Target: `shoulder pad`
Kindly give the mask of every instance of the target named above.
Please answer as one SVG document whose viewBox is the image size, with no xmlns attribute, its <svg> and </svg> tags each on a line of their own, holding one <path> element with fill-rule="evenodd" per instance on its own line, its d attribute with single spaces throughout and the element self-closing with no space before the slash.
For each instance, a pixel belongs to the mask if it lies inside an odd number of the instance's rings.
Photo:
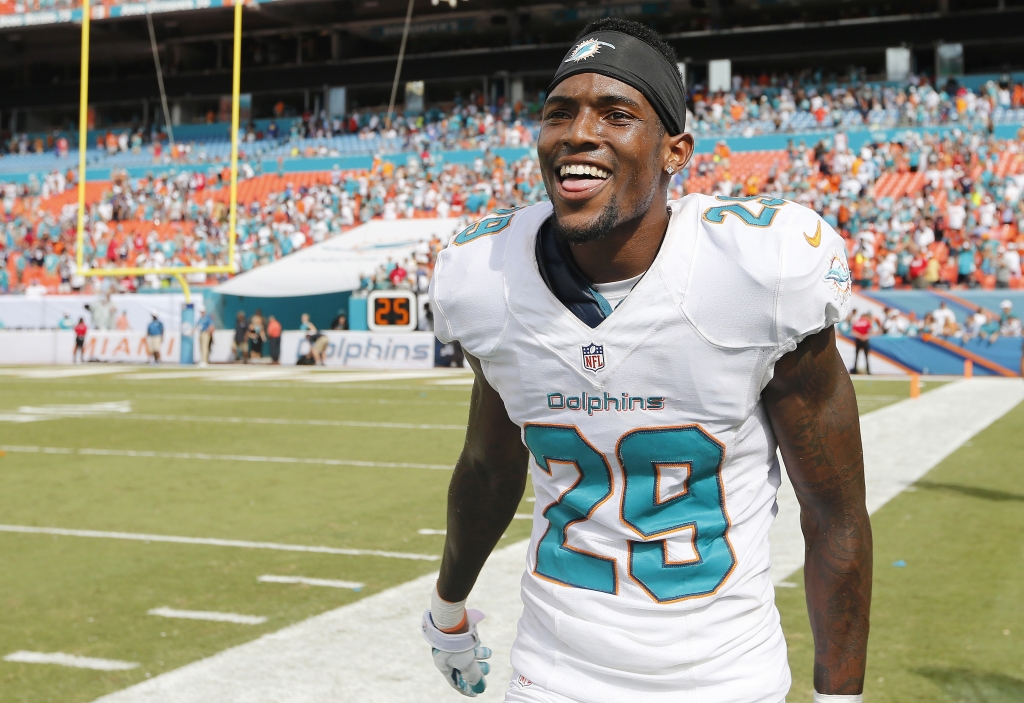
<svg viewBox="0 0 1024 703">
<path fill-rule="evenodd" d="M 510 314 L 506 299 L 504 266 L 507 247 L 513 237 L 535 236 L 540 225 L 551 213 L 550 203 L 540 203 L 526 208 L 495 211 L 456 234 L 438 257 L 430 287 L 430 299 L 434 317 L 435 335 L 443 342 L 458 341 L 467 352 L 478 357 L 485 356 L 495 349 L 499 343 Z"/>
</svg>

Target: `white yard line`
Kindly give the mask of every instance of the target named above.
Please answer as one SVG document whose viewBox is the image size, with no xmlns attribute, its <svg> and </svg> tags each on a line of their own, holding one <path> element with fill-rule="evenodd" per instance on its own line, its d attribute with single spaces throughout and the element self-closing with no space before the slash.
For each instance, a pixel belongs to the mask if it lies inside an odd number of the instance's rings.
<svg viewBox="0 0 1024 703">
<path fill-rule="evenodd" d="M 124 414 L 107 413 L 73 414 L 76 419 L 92 419 L 130 421 L 185 422 L 233 424 L 276 425 L 285 426 L 309 426 L 400 429 L 465 431 L 465 424 L 434 424 L 333 420 L 242 417 L 231 417 L 207 415 L 165 415 L 132 413 Z M 41 419 L 58 419 L 72 415 L 32 415 Z"/>
<path fill-rule="evenodd" d="M 104 703 L 248 703 L 252 701 L 286 700 L 292 703 L 450 703 L 459 700 L 433 666 L 418 628 L 436 574 L 431 574 L 297 624 L 100 699 Z M 1024 398 L 1024 388 L 1019 380 L 976 379 L 966 383 L 955 383 L 862 417 L 870 510 L 875 510 Z M 488 689 L 477 699 L 482 703 L 502 701 L 512 669 L 507 658 L 522 606 L 519 591 L 527 542 L 523 541 L 493 552 L 472 593 L 471 603 L 489 616 L 480 626 L 484 643 L 494 649 Z M 779 582 L 801 566 L 803 550 L 795 501 L 786 499 L 787 488 L 780 492 L 780 513 L 771 534 L 775 582 Z M 366 676 L 366 672 L 385 672 L 387 676 Z"/>
<path fill-rule="evenodd" d="M 376 372 L 325 372 L 321 371 L 296 380 L 309 383 L 349 383 L 373 381 L 400 380 L 426 379 L 435 378 L 440 375 L 449 375 L 450 372 L 440 371 Z"/>
<path fill-rule="evenodd" d="M 96 415 L 123 414 L 130 413 L 132 409 L 131 402 L 127 400 L 82 404 L 55 404 L 39 406 L 20 406 L 17 411 L 24 414 L 43 415 L 52 415 L 62 417 L 72 417 Z"/>
<path fill-rule="evenodd" d="M 371 371 L 310 369 L 305 367 L 266 367 L 252 366 L 246 367 L 226 366 L 222 368 L 208 368 L 204 370 L 185 369 L 147 372 L 135 369 L 116 369 L 110 372 L 122 371 L 121 379 L 137 381 L 162 380 L 185 378 L 197 378 L 203 380 L 222 382 L 276 381 L 285 381 L 307 383 L 351 383 L 396 380 L 411 380 L 435 378 L 449 375 L 464 374 L 464 371 L 428 370 L 393 371 Z"/>
<path fill-rule="evenodd" d="M 446 529 L 422 528 L 418 530 L 418 534 L 425 536 L 441 536 L 446 535 Z"/>
<path fill-rule="evenodd" d="M 138 663 L 123 661 L 79 656 L 57 652 L 46 653 L 25 651 L 17 651 L 3 657 L 4 661 L 18 663 L 41 664 L 47 664 L 104 671 L 117 671 L 134 669 L 140 667 Z"/>
<path fill-rule="evenodd" d="M 192 400 L 222 402 L 251 402 L 319 404 L 395 405 L 430 406 L 440 405 L 466 407 L 471 404 L 467 401 L 456 401 L 409 399 L 312 397 L 260 396 L 233 394 L 195 394 L 98 392 L 84 391 L 56 391 L 54 395 L 64 397 L 94 397 L 116 395 L 139 399 L 167 400 L 182 401 Z"/>
<path fill-rule="evenodd" d="M 257 578 L 258 583 L 291 584 L 297 584 L 313 586 L 346 589 L 357 591 L 361 590 L 365 584 L 357 582 L 295 576 L 263 575 Z"/>
<path fill-rule="evenodd" d="M 166 607 L 161 607 L 146 611 L 151 615 L 169 618 L 200 620 L 250 625 L 258 625 L 267 621 L 267 617 L 224 612 L 180 610 Z"/>
<path fill-rule="evenodd" d="M 187 452 L 165 452 L 142 450 L 124 450 L 93 448 L 70 448 L 10 445 L 0 445 L 0 451 L 15 453 L 72 454 L 87 456 L 105 456 L 139 458 L 161 458 L 187 460 L 216 461 L 231 461 L 261 463 L 301 464 L 314 465 L 366 467 L 371 468 L 408 468 L 451 471 L 453 467 L 449 465 L 400 462 L 382 462 L 342 459 L 244 455 L 216 454 Z"/>
<path fill-rule="evenodd" d="M 74 529 L 0 524 L 0 532 L 52 535 L 91 538 L 198 545 L 297 552 L 316 553 L 353 556 L 366 556 L 425 561 L 438 561 L 441 557 L 434 555 L 358 549 L 326 547 L 250 541 L 149 534 Z"/>
<path fill-rule="evenodd" d="M 125 372 L 125 368 L 114 365 L 87 365 L 85 366 L 32 368 L 18 368 L 10 367 L 0 369 L 0 376 L 10 376 L 18 378 L 43 380 L 56 379 L 112 374 Z"/>
</svg>

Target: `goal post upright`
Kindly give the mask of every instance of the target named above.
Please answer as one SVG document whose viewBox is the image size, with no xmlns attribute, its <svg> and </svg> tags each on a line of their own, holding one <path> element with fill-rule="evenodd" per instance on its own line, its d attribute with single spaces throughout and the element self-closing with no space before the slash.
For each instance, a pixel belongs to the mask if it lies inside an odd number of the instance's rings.
<svg viewBox="0 0 1024 703">
<path fill-rule="evenodd" d="M 90 0 L 82 0 L 82 34 L 79 143 L 78 205 L 76 241 L 76 274 L 85 277 L 117 277 L 154 275 L 176 278 L 185 287 L 182 276 L 186 274 L 236 274 L 235 260 L 237 229 L 238 157 L 238 134 L 240 126 L 240 83 L 242 12 L 245 0 L 234 0 L 234 36 L 232 78 L 231 154 L 230 165 L 228 250 L 226 263 L 206 266 L 150 267 L 119 267 L 96 269 L 85 267 L 84 257 L 87 143 L 88 129 L 89 26 L 91 13 Z"/>
<path fill-rule="evenodd" d="M 82 0 L 82 28 L 79 129 L 79 165 L 78 173 L 76 247 L 75 255 L 76 275 L 86 277 L 164 276 L 176 278 L 187 301 L 182 313 L 183 328 L 192 326 L 194 315 L 191 292 L 185 276 L 189 274 L 236 274 L 235 260 L 237 231 L 238 165 L 240 117 L 240 86 L 242 19 L 245 0 L 233 0 L 234 8 L 233 22 L 234 33 L 232 72 L 231 142 L 227 258 L 224 264 L 198 266 L 86 268 L 84 256 L 88 134 L 88 118 L 90 47 L 89 43 L 91 11 L 90 0 Z M 193 363 L 191 343 L 186 345 L 183 336 L 181 347 L 182 363 Z"/>
<path fill-rule="evenodd" d="M 82 0 L 81 60 L 80 79 L 79 151 L 78 198 L 76 245 L 76 267 L 79 273 L 83 270 L 84 214 L 86 195 L 86 178 L 88 123 L 88 89 L 90 45 L 90 23 L 91 15 L 90 0 Z"/>
<path fill-rule="evenodd" d="M 243 0 L 234 0 L 234 24 L 232 82 L 231 148 L 229 209 L 229 232 L 227 265 L 231 268 L 234 264 L 235 256 L 237 213 L 238 147 L 238 138 L 240 126 L 240 82 L 242 23 Z"/>
</svg>

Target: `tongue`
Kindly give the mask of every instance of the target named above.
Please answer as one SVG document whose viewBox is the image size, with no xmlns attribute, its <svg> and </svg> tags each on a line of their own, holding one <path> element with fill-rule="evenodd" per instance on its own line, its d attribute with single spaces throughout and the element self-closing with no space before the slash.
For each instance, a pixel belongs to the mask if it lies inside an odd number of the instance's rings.
<svg viewBox="0 0 1024 703">
<path fill-rule="evenodd" d="M 582 192 L 595 187 L 600 184 L 603 180 L 595 177 L 575 175 L 571 175 L 562 180 L 562 186 L 566 191 L 573 192 Z"/>
</svg>

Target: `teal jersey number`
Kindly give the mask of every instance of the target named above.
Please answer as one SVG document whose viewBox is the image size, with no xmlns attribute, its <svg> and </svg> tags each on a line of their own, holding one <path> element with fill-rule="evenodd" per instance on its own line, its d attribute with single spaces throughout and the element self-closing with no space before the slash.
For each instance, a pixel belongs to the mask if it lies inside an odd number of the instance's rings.
<svg viewBox="0 0 1024 703">
<path fill-rule="evenodd" d="M 739 218 L 748 226 L 763 227 L 770 227 L 778 211 L 787 201 L 766 196 L 728 197 L 718 196 L 717 200 L 733 203 L 729 205 L 708 208 L 703 215 L 703 219 L 713 224 L 723 224 L 726 214 L 731 214 Z M 756 216 L 746 207 L 738 203 L 749 202 L 763 206 Z"/>
<path fill-rule="evenodd" d="M 643 539 L 629 541 L 629 575 L 655 600 L 662 603 L 714 594 L 734 570 L 735 556 L 727 536 L 730 524 L 725 507 L 721 470 L 725 454 L 722 444 L 696 425 L 670 428 L 639 429 L 626 434 L 618 440 L 618 458 L 625 481 L 620 509 L 621 520 Z M 576 427 L 526 424 L 524 439 L 539 467 L 550 475 L 552 462 L 572 465 L 580 478 L 543 512 L 550 525 L 538 544 L 535 572 L 542 577 L 569 586 L 613 594 L 618 592 L 615 560 L 569 547 L 566 543 L 568 526 L 587 520 L 613 493 L 612 476 L 604 455 L 593 447 Z M 670 562 L 664 535 L 689 528 L 696 558 L 687 562 Z M 662 497 L 660 487 L 663 470 L 686 471 L 681 489 L 671 496 Z"/>
<path fill-rule="evenodd" d="M 576 427 L 552 425 L 527 425 L 524 431 L 525 441 L 539 467 L 550 475 L 552 463 L 571 464 L 579 474 L 579 478 L 558 500 L 547 507 L 543 513 L 550 525 L 538 544 L 536 566 L 536 574 L 565 585 L 612 594 L 617 593 L 617 577 L 615 560 L 601 557 L 574 549 L 566 544 L 568 527 L 573 524 L 588 519 L 596 508 L 612 495 L 612 474 L 604 455 L 591 446 Z"/>
<path fill-rule="evenodd" d="M 646 541 L 629 541 L 629 574 L 658 602 L 670 602 L 714 593 L 729 576 L 735 566 L 735 556 L 726 538 L 730 525 L 724 506 L 724 489 L 720 478 L 725 449 L 699 426 L 641 429 L 626 434 L 619 441 L 617 453 L 625 480 L 621 510 L 621 519 Z M 665 540 L 649 541 L 683 529 L 690 529 L 696 559 L 675 564 L 669 560 Z M 663 471 L 686 472 L 682 488 L 669 497 L 662 497 L 660 486 Z"/>
<path fill-rule="evenodd" d="M 469 226 L 454 237 L 455 245 L 460 246 L 476 240 L 484 236 L 488 236 L 501 232 L 509 226 L 514 216 L 515 211 L 521 208 L 512 208 L 495 211 L 504 216 L 486 218 Z"/>
</svg>

